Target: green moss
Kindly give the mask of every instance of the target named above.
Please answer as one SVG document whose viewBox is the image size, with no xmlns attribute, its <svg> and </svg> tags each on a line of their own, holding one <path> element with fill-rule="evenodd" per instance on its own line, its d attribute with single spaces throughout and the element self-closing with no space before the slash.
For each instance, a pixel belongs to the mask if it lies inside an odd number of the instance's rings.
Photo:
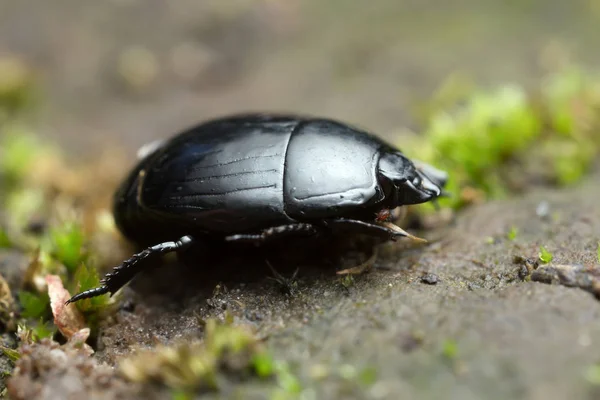
<svg viewBox="0 0 600 400">
<path fill-rule="evenodd" d="M 0 131 L 0 185 L 6 190 L 12 189 L 24 181 L 34 165 L 34 162 L 43 154 L 54 150 L 44 143 L 31 131 L 21 124 L 12 122 L 4 125 Z"/>
<path fill-rule="evenodd" d="M 303 389 L 302 385 L 298 377 L 293 374 L 288 364 L 283 362 L 278 362 L 276 365 L 276 373 L 278 385 L 285 395 L 289 396 L 300 395 Z"/>
<path fill-rule="evenodd" d="M 294 384 L 293 376 L 281 363 L 275 362 L 258 341 L 248 330 L 229 324 L 221 324 L 214 320 L 208 320 L 205 325 L 204 341 L 200 343 L 183 343 L 177 346 L 169 347 L 161 346 L 152 351 L 140 353 L 131 358 L 125 360 L 121 365 L 121 372 L 129 379 L 135 382 L 159 382 L 176 391 L 194 392 L 200 389 L 207 389 L 218 390 L 225 373 L 236 373 L 236 376 L 245 376 L 249 373 L 259 378 L 264 379 L 276 374 L 282 386 L 292 388 Z"/>
<path fill-rule="evenodd" d="M 430 107 L 423 134 L 416 140 L 404 147 L 408 154 L 446 170 L 450 173 L 447 191 L 453 195 L 450 199 L 443 199 L 440 203 L 457 209 L 474 201 L 473 195 L 479 191 L 486 198 L 500 198 L 529 188 L 529 182 L 543 181 L 560 185 L 571 185 L 581 180 L 589 171 L 593 161 L 600 151 L 600 79 L 579 69 L 572 68 L 545 77 L 538 91 L 527 91 L 518 85 L 506 85 L 493 89 L 487 89 L 449 85 L 442 88 L 444 101 L 440 103 L 439 96 L 434 96 L 434 106 Z M 447 91 L 453 88 L 460 92 L 453 96 Z"/>
<path fill-rule="evenodd" d="M 544 246 L 540 246 L 539 258 L 541 262 L 545 264 L 549 263 L 553 260 L 553 256 Z"/>
<path fill-rule="evenodd" d="M 40 245 L 39 237 L 30 234 L 26 229 L 33 219 L 44 216 L 49 212 L 48 190 L 34 178 L 37 170 L 36 163 L 51 151 L 49 146 L 20 124 L 8 123 L 2 126 L 0 133 L 0 192 L 4 195 L 0 196 L 0 206 L 4 211 L 0 229 L 0 247 L 15 247 L 26 250 L 33 250 Z"/>
<path fill-rule="evenodd" d="M 0 115 L 13 114 L 30 108 L 33 104 L 35 97 L 35 82 L 34 75 L 28 65 L 18 58 L 14 56 L 2 56 L 0 60 Z"/>
<path fill-rule="evenodd" d="M 514 226 L 513 225 L 507 235 L 508 240 L 513 241 L 517 238 L 518 232 L 518 228 Z"/>
<path fill-rule="evenodd" d="M 272 376 L 275 372 L 276 368 L 276 364 L 273 358 L 269 353 L 265 352 L 261 352 L 254 355 L 252 361 L 255 370 L 258 376 L 262 378 L 266 378 Z"/>
<path fill-rule="evenodd" d="M 36 323 L 30 323 L 28 327 L 32 330 L 32 334 L 35 340 L 38 341 L 45 338 L 50 338 L 56 334 L 57 330 L 56 326 L 50 321 L 45 320 L 44 318 L 40 318 Z"/>
<path fill-rule="evenodd" d="M 0 346 L 0 349 L 7 358 L 14 363 L 18 361 L 20 359 L 21 355 L 18 351 L 4 346 Z"/>
<path fill-rule="evenodd" d="M 29 344 L 40 340 L 44 338 L 49 338 L 55 335 L 57 331 L 57 329 L 52 322 L 44 321 L 42 318 L 38 321 L 30 320 L 25 323 L 20 323 L 18 329 L 18 335 L 22 344 Z"/>
<path fill-rule="evenodd" d="M 174 400 L 190 400 L 194 399 L 194 395 L 193 394 L 188 392 L 189 391 L 178 390 L 174 390 L 171 394 L 171 398 Z"/>
<path fill-rule="evenodd" d="M 373 367 L 356 368 L 356 366 L 349 364 L 344 364 L 339 367 L 338 371 L 338 375 L 343 379 L 351 382 L 355 382 L 365 387 L 368 387 L 374 384 L 377 380 L 377 369 Z"/>
<path fill-rule="evenodd" d="M 4 227 L 0 225 L 0 248 L 8 248 L 12 247 L 12 243 L 5 228 Z"/>
<path fill-rule="evenodd" d="M 21 188 L 9 191 L 6 200 L 5 208 L 9 217 L 7 224 L 13 229 L 21 233 L 32 217 L 44 209 L 45 199 L 44 191 L 42 189 L 33 187 L 31 188 Z"/>
<path fill-rule="evenodd" d="M 468 180 L 472 184 L 490 194 L 501 195 L 503 190 L 498 184 L 498 177 L 495 172 L 497 166 L 516 153 L 524 150 L 539 134 L 541 123 L 533 111 L 523 90 L 513 86 L 507 86 L 491 92 L 475 92 L 468 101 L 467 105 L 454 113 L 442 112 L 433 116 L 426 135 L 439 156 L 444 160 L 443 164 L 452 171 L 460 171 L 458 176 Z"/>
<path fill-rule="evenodd" d="M 81 263 L 75 273 L 72 282 L 72 288 L 71 292 L 74 293 L 85 291 L 100 286 L 100 276 L 97 269 L 93 266 L 89 266 L 85 263 Z M 105 295 L 83 300 L 76 303 L 79 309 L 85 314 L 94 313 L 101 310 L 108 305 L 109 300 L 109 296 Z"/>
<path fill-rule="evenodd" d="M 347 289 L 355 285 L 355 279 L 353 275 L 351 274 L 348 274 L 341 276 L 339 279 L 340 284 L 345 288 Z"/>
<path fill-rule="evenodd" d="M 25 285 L 32 291 L 19 292 L 18 301 L 21 311 L 19 324 L 34 338 L 51 337 L 56 331 L 47 293 L 37 293 L 36 289 L 43 290 L 40 283 L 48 273 L 60 275 L 69 291 L 79 288 L 83 290 L 90 289 L 100 283 L 96 269 L 90 267 L 91 253 L 87 247 L 88 239 L 82 228 L 82 221 L 86 211 L 75 206 L 69 193 L 57 193 L 58 186 L 53 175 L 47 171 L 48 165 L 59 168 L 64 163 L 60 151 L 30 130 L 15 118 L 5 119 L 2 113 L 3 99 L 2 77 L 0 77 L 0 142 L 0 206 L 3 211 L 0 223 L 0 247 L 13 247 L 35 255 L 27 272 Z M 88 325 L 94 329 L 99 321 L 100 311 L 107 303 L 107 296 L 82 301 L 77 305 L 84 314 Z M 33 221 L 42 221 L 44 229 L 40 232 L 34 233 L 28 229 Z M 0 72 L 3 65 L 0 57 Z"/>
<path fill-rule="evenodd" d="M 107 295 L 99 296 L 89 299 L 85 299 L 75 303 L 77 307 L 83 314 L 87 324 L 91 329 L 94 335 L 96 333 L 100 319 L 109 305 L 111 296 Z M 77 293 L 91 289 L 100 286 L 100 276 L 97 269 L 92 265 L 82 262 L 68 283 L 71 288 L 70 293 Z"/>
<path fill-rule="evenodd" d="M 35 149 L 37 144 L 35 138 L 31 135 L 14 132 L 4 133 L 0 138 L 0 170 L 4 179 L 6 184 L 13 184 L 21 180 L 30 167 L 31 163 L 35 156 L 35 152 L 31 149 Z"/>
<path fill-rule="evenodd" d="M 576 66 L 571 66 L 566 69 L 549 75 L 542 81 L 541 92 L 549 123 L 554 132 L 567 137 L 578 136 L 581 131 L 586 129 L 588 124 L 598 117 L 596 113 L 600 104 L 600 89 L 598 77 L 591 74 Z"/>
<path fill-rule="evenodd" d="M 444 341 L 443 345 L 442 346 L 442 354 L 446 359 L 451 360 L 455 360 L 458 356 L 458 344 L 453 340 L 447 339 L 449 340 Z"/>
<path fill-rule="evenodd" d="M 591 366 L 590 366 L 585 373 L 585 377 L 587 381 L 591 384 L 595 386 L 600 386 L 600 365 L 596 364 Z"/>
<path fill-rule="evenodd" d="M 377 369 L 374 367 L 366 367 L 361 370 L 358 376 L 358 381 L 364 386 L 368 387 L 373 385 L 377 380 L 378 376 Z"/>
<path fill-rule="evenodd" d="M 45 293 L 39 294 L 26 291 L 21 291 L 18 295 L 19 303 L 21 304 L 22 310 L 21 315 L 25 318 L 39 319 L 43 317 L 47 316 L 50 311 L 50 303 L 48 295 Z"/>
<path fill-rule="evenodd" d="M 88 254 L 84 248 L 85 240 L 81 226 L 74 222 L 69 222 L 58 226 L 52 227 L 50 233 L 49 237 L 51 248 L 50 253 L 66 267 L 69 273 L 74 273 L 81 263 L 86 262 Z"/>
</svg>

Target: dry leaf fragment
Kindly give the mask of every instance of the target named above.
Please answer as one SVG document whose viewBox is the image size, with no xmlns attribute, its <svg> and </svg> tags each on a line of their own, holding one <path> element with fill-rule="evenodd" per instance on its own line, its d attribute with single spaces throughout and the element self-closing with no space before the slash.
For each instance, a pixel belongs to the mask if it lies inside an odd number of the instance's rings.
<svg viewBox="0 0 600 400">
<path fill-rule="evenodd" d="M 66 345 L 67 346 L 83 351 L 86 355 L 90 356 L 94 354 L 92 347 L 85 343 L 89 337 L 91 332 L 90 328 L 84 328 L 73 335 L 69 340 Z"/>
<path fill-rule="evenodd" d="M 54 323 L 65 338 L 70 339 L 77 333 L 86 328 L 84 317 L 74 304 L 65 305 L 66 301 L 71 298 L 70 293 L 64 288 L 60 277 L 56 275 L 47 275 L 46 280 L 51 307 L 54 318 Z"/>
<path fill-rule="evenodd" d="M 14 308 L 14 301 L 10 287 L 8 283 L 2 274 L 0 274 L 0 322 L 10 331 L 16 330 L 16 325 Z"/>
</svg>

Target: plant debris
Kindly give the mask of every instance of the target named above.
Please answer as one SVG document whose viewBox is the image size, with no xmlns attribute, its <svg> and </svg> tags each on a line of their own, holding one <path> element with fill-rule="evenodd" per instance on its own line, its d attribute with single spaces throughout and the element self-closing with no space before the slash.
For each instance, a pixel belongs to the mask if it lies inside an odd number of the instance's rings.
<svg viewBox="0 0 600 400">
<path fill-rule="evenodd" d="M 372 270 L 378 257 L 378 249 L 376 246 L 373 250 L 373 254 L 364 262 L 357 266 L 338 271 L 337 270 L 337 275 L 361 275 L 368 272 Z"/>
<path fill-rule="evenodd" d="M 600 269 L 592 266 L 586 266 L 579 264 L 568 264 L 564 265 L 554 264 L 545 264 L 540 266 L 531 273 L 531 280 L 549 284 L 558 284 L 569 287 L 576 287 L 587 291 L 593 294 L 600 299 Z"/>
<path fill-rule="evenodd" d="M 5 331 L 16 331 L 15 305 L 13 296 L 9 285 L 2 274 L 0 274 L 0 322 L 4 328 Z"/>
<path fill-rule="evenodd" d="M 74 304 L 65 305 L 66 301 L 71 297 L 70 293 L 65 289 L 59 276 L 53 275 L 49 275 L 45 278 L 48 285 L 48 292 L 55 324 L 61 333 L 65 338 L 70 339 L 77 333 L 86 328 L 84 318 L 77 308 Z"/>
<path fill-rule="evenodd" d="M 202 389 L 218 389 L 221 381 L 225 375 L 235 375 L 239 377 L 253 375 L 265 378 L 271 376 L 274 370 L 274 362 L 256 338 L 247 329 L 227 324 L 218 324 L 216 320 L 207 320 L 205 327 L 205 334 L 203 342 L 182 343 L 171 347 L 161 346 L 149 351 L 144 351 L 122 361 L 120 367 L 120 373 L 129 380 L 136 383 L 157 382 L 177 390 L 194 391 Z"/>
<path fill-rule="evenodd" d="M 539 266 L 540 262 L 538 259 L 533 259 L 518 255 L 513 258 L 513 263 L 518 264 L 519 268 L 517 272 L 518 275 L 521 280 L 526 280 L 530 278 L 532 272 Z"/>
<path fill-rule="evenodd" d="M 22 345 L 20 349 L 20 357 L 12 374 L 7 383 L 8 393 L 11 399 L 16 400 L 44 399 L 83 399 L 88 398 L 112 400 L 117 392 L 125 398 L 134 398 L 135 388 L 116 376 L 112 368 L 100 364 L 92 358 L 86 350 L 72 343 L 61 346 L 56 342 L 43 338 L 40 342 Z"/>
<path fill-rule="evenodd" d="M 54 323 L 63 336 L 68 340 L 68 343 L 79 348 L 88 355 L 94 354 L 93 348 L 85 343 L 90 336 L 91 330 L 86 325 L 83 315 L 74 304 L 66 305 L 66 301 L 71 297 L 70 293 L 63 287 L 60 277 L 53 275 L 48 275 L 46 278 L 51 307 L 54 318 Z"/>
</svg>

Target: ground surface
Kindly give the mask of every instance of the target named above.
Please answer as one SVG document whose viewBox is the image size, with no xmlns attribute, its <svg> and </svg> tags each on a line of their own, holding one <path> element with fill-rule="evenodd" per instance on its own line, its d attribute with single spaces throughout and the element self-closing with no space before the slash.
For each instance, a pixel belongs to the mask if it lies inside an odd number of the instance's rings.
<svg viewBox="0 0 600 400">
<path fill-rule="evenodd" d="M 441 398 L 471 399 L 486 398 L 594 398 L 594 386 L 585 379 L 591 367 L 600 361 L 600 306 L 594 296 L 581 289 L 524 281 L 518 276 L 521 265 L 514 260 L 515 256 L 537 258 L 540 244 L 553 252 L 555 264 L 581 264 L 598 267 L 596 256 L 597 241 L 600 236 L 600 208 L 595 200 L 598 190 L 594 179 L 570 193 L 546 192 L 516 200 L 487 204 L 461 215 L 454 226 L 432 234 L 443 234 L 443 238 L 425 249 L 398 252 L 397 245 L 384 245 L 374 271 L 356 279 L 355 284 L 346 290 L 327 268 L 299 279 L 299 292 L 292 298 L 285 296 L 269 281 L 250 284 L 225 283 L 228 292 L 213 296 L 213 284 L 183 285 L 158 296 L 154 282 L 171 281 L 179 272 L 158 270 L 135 285 L 137 294 L 131 298 L 136 305 L 134 312 L 119 312 L 119 323 L 105 331 L 103 357 L 109 362 L 113 356 L 129 352 L 132 345 L 151 346 L 157 338 L 161 341 L 187 335 L 196 336 L 200 328 L 194 316 L 223 316 L 225 304 L 241 322 L 256 325 L 258 332 L 270 335 L 269 344 L 277 356 L 298 365 L 300 376 L 310 377 L 315 368 L 326 368 L 333 376 L 309 385 L 322 398 L 351 395 L 379 398 Z M 375 369 L 377 377 L 374 384 L 358 385 L 334 375 L 348 364 L 357 369 Z M 543 200 L 548 202 L 555 219 L 542 219 L 536 215 L 536 208 Z M 436 285 L 424 284 L 420 279 L 424 273 L 435 273 L 440 279 Z M 506 233 L 512 225 L 520 231 L 515 241 L 506 240 Z M 445 354 L 449 342 L 456 344 L 456 356 Z M 235 389 L 240 395 L 249 389 L 243 387 Z M 498 237 L 496 243 L 489 243 L 488 237 Z"/>
<path fill-rule="evenodd" d="M 481 82 L 530 81 L 538 75 L 540 52 L 552 55 L 552 40 L 561 40 L 585 61 L 597 47 L 598 9 L 594 2 L 530 1 L 501 6 L 495 1 L 458 1 L 450 7 L 420 2 L 383 1 L 380 9 L 329 2 L 325 9 L 308 2 L 267 2 L 257 9 L 240 0 L 234 11 L 221 10 L 212 2 L 181 2 L 173 6 L 131 0 L 84 6 L 75 1 L 47 2 L 0 1 L 0 49 L 23 54 L 40 72 L 48 101 L 39 117 L 40 131 L 59 140 L 71 154 L 90 154 L 107 139 L 122 142 L 129 152 L 150 139 L 161 137 L 209 115 L 252 109 L 281 109 L 324 114 L 361 124 L 390 137 L 397 128 L 413 122 L 405 108 L 456 69 L 468 72 Z M 595 398 L 598 394 L 589 373 L 600 360 L 600 303 L 585 290 L 528 281 L 515 255 L 536 259 L 541 244 L 554 254 L 554 264 L 581 264 L 597 268 L 596 248 L 600 239 L 600 208 L 597 175 L 576 189 L 530 193 L 523 198 L 484 204 L 459 215 L 454 223 L 425 234 L 434 239 L 428 247 L 404 249 L 402 244 L 381 245 L 375 270 L 358 278 L 346 289 L 334 275 L 336 265 L 306 265 L 299 279 L 297 293 L 290 298 L 257 272 L 245 284 L 197 274 L 181 267 L 160 269 L 146 275 L 124 291 L 122 301 L 128 305 L 105 325 L 98 360 L 112 364 L 138 346 L 144 347 L 202 334 L 198 317 L 223 316 L 227 307 L 239 322 L 253 324 L 279 359 L 289 360 L 305 386 L 305 398 L 373 398 L 540 399 Z M 150 68 L 148 81 L 135 91 L 116 77 L 117 60 L 125 49 L 139 44 L 149 48 L 155 56 L 138 68 Z M 98 398 L 111 398 L 115 395 L 168 398 L 168 392 L 118 383 L 97 388 Z M 230 395 L 262 397 L 271 385 L 252 383 L 226 386 Z M 38 382 L 60 393 L 78 388 L 58 379 Z M 535 210 L 543 200 L 549 202 L 550 216 L 540 219 Z M 262 263 L 241 258 L 230 263 L 252 270 Z M 436 274 L 440 281 L 433 286 L 421 282 L 424 273 Z M 371 371 L 375 378 L 355 379 L 351 370 Z M 359 253 L 342 261 L 349 266 L 366 255 Z M 513 225 L 519 232 L 514 242 L 505 238 Z"/>
</svg>

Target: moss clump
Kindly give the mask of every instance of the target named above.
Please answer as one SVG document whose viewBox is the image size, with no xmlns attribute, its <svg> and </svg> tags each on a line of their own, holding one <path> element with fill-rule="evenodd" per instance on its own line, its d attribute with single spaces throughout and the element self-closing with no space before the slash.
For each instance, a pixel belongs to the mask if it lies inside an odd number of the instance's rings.
<svg viewBox="0 0 600 400">
<path fill-rule="evenodd" d="M 10 55 L 0 56 L 0 121 L 5 117 L 31 108 L 35 98 L 34 94 L 36 90 L 35 79 L 35 75 L 32 69 L 21 59 L 15 56 Z"/>
<path fill-rule="evenodd" d="M 0 206 L 4 212 L 0 216 L 0 248 L 15 248 L 31 255 L 32 261 L 24 279 L 24 288 L 10 288 L 16 292 L 21 318 L 19 322 L 24 328 L 32 331 L 37 339 L 56 333 L 49 304 L 47 290 L 44 278 L 47 274 L 58 274 L 69 290 L 85 290 L 98 285 L 99 277 L 94 265 L 97 256 L 91 247 L 91 232 L 95 230 L 95 226 L 84 227 L 84 222 L 96 220 L 86 215 L 97 210 L 89 210 L 78 204 L 83 202 L 73 194 L 64 192 L 54 179 L 59 179 L 62 174 L 46 173 L 48 164 L 62 171 L 68 169 L 63 156 L 53 147 L 18 124 L 11 122 L 5 124 L 0 131 L 0 191 L 6 195 L 0 197 Z M 110 300 L 106 296 L 76 304 L 86 317 L 88 324 L 95 328 L 101 312 Z"/>
<path fill-rule="evenodd" d="M 494 89 L 469 88 L 466 92 L 461 85 L 453 98 L 445 87 L 443 96 L 436 96 L 435 107 L 431 107 L 427 116 L 425 133 L 408 146 L 407 151 L 410 155 L 446 170 L 451 174 L 447 189 L 453 196 L 440 202 L 456 209 L 474 201 L 501 197 L 522 191 L 537 183 L 560 185 L 568 185 L 578 182 L 589 170 L 600 149 L 600 79 L 579 69 L 571 68 L 544 78 L 540 90 L 528 91 L 518 85 L 507 85 Z"/>
<path fill-rule="evenodd" d="M 5 190 L 11 189 L 22 181 L 30 171 L 39 151 L 41 151 L 40 142 L 33 134 L 20 125 L 14 124 L 3 126 L 0 132 L 0 182 Z"/>
<path fill-rule="evenodd" d="M 553 257 L 552 253 L 547 250 L 544 246 L 540 246 L 539 259 L 542 263 L 547 264 L 553 261 Z"/>
<path fill-rule="evenodd" d="M 455 360 L 458 356 L 458 344 L 453 340 L 448 339 L 443 342 L 442 349 L 442 356 L 448 360 Z"/>
<path fill-rule="evenodd" d="M 0 225 L 0 249 L 3 248 L 8 248 L 12 247 L 12 243 L 4 227 Z"/>
<path fill-rule="evenodd" d="M 277 364 L 266 351 L 252 333 L 241 327 L 230 324 L 221 324 L 214 320 L 207 320 L 205 327 L 205 333 L 203 342 L 185 343 L 172 347 L 160 346 L 151 351 L 141 352 L 130 358 L 124 360 L 120 367 L 121 373 L 129 380 L 135 382 L 158 382 L 176 391 L 193 392 L 204 389 L 217 390 L 221 381 L 228 374 L 243 376 L 253 375 L 262 378 L 267 378 L 278 372 Z"/>
<path fill-rule="evenodd" d="M 100 277 L 97 268 L 91 264 L 81 263 L 75 272 L 73 279 L 71 282 L 72 287 L 71 289 L 71 293 L 82 292 L 100 286 Z M 106 296 L 99 296 L 92 298 L 83 300 L 77 303 L 80 310 L 85 314 L 92 314 L 100 311 L 106 306 L 108 301 Z"/>
<path fill-rule="evenodd" d="M 596 386 L 600 386 L 600 366 L 599 364 L 595 364 L 588 367 L 584 374 L 587 381 L 592 385 Z"/>
<path fill-rule="evenodd" d="M 30 319 L 39 319 L 48 318 L 50 302 L 48 295 L 45 293 L 39 294 L 26 291 L 21 291 L 18 296 L 19 302 L 22 308 L 21 315 L 22 317 Z"/>
<path fill-rule="evenodd" d="M 84 234 L 80 225 L 71 221 L 66 223 L 55 226 L 51 228 L 48 236 L 49 252 L 56 260 L 62 263 L 70 274 L 74 274 L 81 265 L 87 261 L 88 254 L 84 248 L 85 242 Z"/>
<path fill-rule="evenodd" d="M 499 179 L 494 172 L 497 166 L 518 152 L 523 151 L 539 133 L 541 122 L 535 115 L 523 90 L 514 86 L 505 86 L 494 92 L 477 91 L 471 95 L 466 106 L 453 114 L 446 112 L 439 113 L 433 116 L 427 134 L 437 152 L 444 157 L 453 169 L 460 170 L 477 187 L 488 193 L 494 194 L 502 192 L 497 184 Z"/>
<path fill-rule="evenodd" d="M 516 240 L 518 233 L 519 232 L 517 227 L 513 226 L 509 231 L 507 235 L 508 240 L 512 241 Z"/>
</svg>

